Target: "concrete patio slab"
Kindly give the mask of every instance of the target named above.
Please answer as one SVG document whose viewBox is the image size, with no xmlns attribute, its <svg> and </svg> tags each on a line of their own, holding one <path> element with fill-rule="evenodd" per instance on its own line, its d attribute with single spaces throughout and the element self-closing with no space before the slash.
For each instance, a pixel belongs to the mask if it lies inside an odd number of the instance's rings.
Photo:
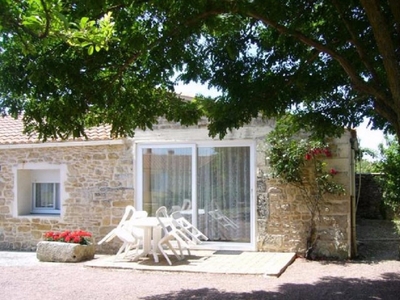
<svg viewBox="0 0 400 300">
<path fill-rule="evenodd" d="M 136 262 L 130 261 L 129 258 L 125 259 L 104 255 L 96 255 L 94 259 L 84 263 L 84 267 L 101 268 L 131 269 L 135 270 L 181 272 L 191 272 L 224 274 L 242 274 L 272 276 L 277 277 L 281 275 L 284 271 L 295 259 L 295 253 L 281 253 L 259 252 L 230 251 L 192 250 L 190 256 L 186 255 L 184 260 L 178 261 L 173 255 L 169 255 L 172 262 L 171 267 L 162 256 L 160 262 L 156 264 L 151 256 L 150 258 L 145 257 Z"/>
</svg>

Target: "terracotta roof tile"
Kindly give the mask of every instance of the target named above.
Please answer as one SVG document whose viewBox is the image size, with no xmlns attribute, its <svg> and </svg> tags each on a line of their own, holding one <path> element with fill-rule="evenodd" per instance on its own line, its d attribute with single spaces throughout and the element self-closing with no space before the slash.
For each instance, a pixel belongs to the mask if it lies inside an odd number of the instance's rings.
<svg viewBox="0 0 400 300">
<path fill-rule="evenodd" d="M 34 134 L 30 136 L 23 134 L 23 123 L 21 119 L 15 119 L 11 117 L 7 116 L 5 117 L 0 117 L 0 145 L 15 144 L 23 144 L 42 143 L 38 139 L 38 135 Z M 107 125 L 108 126 L 102 126 L 90 128 L 86 130 L 86 132 L 89 141 L 112 140 L 110 134 L 111 126 Z M 88 140 L 83 137 L 81 138 L 71 138 L 67 141 L 83 141 Z M 49 140 L 49 142 L 62 142 L 61 138 L 56 140 Z"/>
</svg>

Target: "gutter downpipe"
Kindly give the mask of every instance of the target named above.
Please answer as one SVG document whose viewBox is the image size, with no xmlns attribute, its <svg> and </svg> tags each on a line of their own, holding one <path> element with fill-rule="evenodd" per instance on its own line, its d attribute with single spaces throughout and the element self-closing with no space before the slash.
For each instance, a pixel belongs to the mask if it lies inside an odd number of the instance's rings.
<svg viewBox="0 0 400 300">
<path fill-rule="evenodd" d="M 358 142 L 356 136 L 356 131 L 352 129 L 351 133 L 352 137 L 350 140 L 351 147 L 350 164 L 350 175 L 351 173 L 350 180 L 351 181 L 350 188 L 351 188 L 350 195 L 350 238 L 349 236 L 350 248 L 348 254 L 352 258 L 357 257 L 358 253 L 357 249 L 356 226 L 356 202 L 355 191 L 356 193 L 355 184 L 355 153 L 358 149 Z"/>
</svg>

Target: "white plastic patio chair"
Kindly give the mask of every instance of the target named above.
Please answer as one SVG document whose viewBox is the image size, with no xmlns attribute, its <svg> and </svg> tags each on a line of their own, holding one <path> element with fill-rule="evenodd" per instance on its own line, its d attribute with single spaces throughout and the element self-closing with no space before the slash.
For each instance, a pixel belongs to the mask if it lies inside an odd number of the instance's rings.
<svg viewBox="0 0 400 300">
<path fill-rule="evenodd" d="M 158 248 L 165 258 L 170 265 L 172 265 L 171 261 L 168 256 L 164 249 L 163 245 L 165 245 L 171 250 L 178 260 L 184 259 L 184 257 L 182 249 L 186 249 L 188 251 L 188 255 L 190 255 L 189 244 L 188 246 L 189 239 L 183 232 L 174 225 L 171 217 L 171 223 L 166 224 L 162 219 L 168 217 L 167 210 L 168 209 L 164 206 L 157 209 L 156 214 L 157 219 L 163 230 L 164 235 L 158 243 Z M 176 250 L 171 243 L 171 241 L 176 241 L 180 254 L 178 254 Z"/>
<path fill-rule="evenodd" d="M 217 203 L 213 200 L 211 202 L 211 208 L 213 208 L 209 210 L 208 213 L 219 225 L 227 229 L 238 229 L 239 227 L 236 223 L 224 214 L 221 211 Z"/>
<path fill-rule="evenodd" d="M 221 212 L 221 211 L 217 209 L 218 210 L 209 211 L 208 214 L 221 226 L 227 229 L 231 228 L 232 229 L 238 229 L 238 225 L 233 221 Z"/>
<path fill-rule="evenodd" d="M 129 205 L 125 208 L 124 214 L 116 228 L 110 231 L 103 239 L 98 242 L 98 246 L 99 245 L 105 242 L 109 242 L 117 236 L 123 243 L 116 255 L 116 259 L 120 254 L 124 254 L 125 258 L 128 252 L 135 248 L 137 253 L 140 245 L 143 240 L 143 229 L 133 227 L 129 222 L 134 219 L 139 218 L 147 217 L 147 212 L 143 211 L 137 211 L 133 206 Z"/>
<path fill-rule="evenodd" d="M 129 206 L 126 206 L 124 214 L 116 228 L 115 228 L 108 233 L 105 237 L 98 242 L 98 245 L 100 245 L 105 242 L 109 242 L 116 237 L 116 230 L 124 225 L 126 221 L 128 221 L 133 215 L 136 211 L 136 209 L 131 205 L 127 205 Z"/>
<path fill-rule="evenodd" d="M 203 240 L 208 240 L 207 236 L 204 234 L 202 232 L 186 219 L 185 219 L 179 211 L 172 213 L 171 216 L 174 220 L 176 226 L 180 229 L 191 238 L 191 240 L 195 242 L 196 244 L 200 244 Z"/>
<path fill-rule="evenodd" d="M 122 253 L 124 259 L 130 251 L 135 249 L 135 254 L 137 255 L 141 244 L 143 243 L 144 234 L 143 229 L 135 227 L 130 222 L 135 219 L 147 217 L 148 213 L 145 211 L 135 211 L 131 218 L 124 223 L 121 227 L 116 228 L 116 235 L 123 243 L 116 255 L 116 259 Z"/>
</svg>

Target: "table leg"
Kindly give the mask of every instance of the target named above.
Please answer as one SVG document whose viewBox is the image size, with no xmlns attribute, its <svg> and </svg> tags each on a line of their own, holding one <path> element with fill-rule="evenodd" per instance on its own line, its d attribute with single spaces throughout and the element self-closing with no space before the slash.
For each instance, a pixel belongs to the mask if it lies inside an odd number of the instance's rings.
<svg viewBox="0 0 400 300">
<path fill-rule="evenodd" d="M 162 235 L 162 231 L 160 226 L 155 226 L 152 231 L 153 235 L 152 246 L 154 247 L 152 248 L 154 260 L 157 264 L 159 262 L 158 255 L 158 253 L 160 253 L 158 248 L 158 244 L 160 240 Z"/>
<path fill-rule="evenodd" d="M 152 232 L 151 227 L 144 227 L 143 230 L 143 247 L 142 252 L 135 256 L 132 260 L 133 261 L 137 261 L 140 257 L 147 256 L 152 250 Z"/>
</svg>

